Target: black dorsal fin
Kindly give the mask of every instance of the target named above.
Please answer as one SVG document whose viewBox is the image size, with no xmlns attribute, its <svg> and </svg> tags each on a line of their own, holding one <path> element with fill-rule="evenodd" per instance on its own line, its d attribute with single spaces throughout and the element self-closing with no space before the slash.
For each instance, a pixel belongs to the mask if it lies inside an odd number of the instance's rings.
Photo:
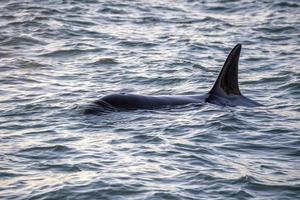
<svg viewBox="0 0 300 200">
<path fill-rule="evenodd" d="M 212 89 L 210 90 L 209 94 L 215 95 L 213 94 L 232 95 L 241 95 L 241 93 L 239 89 L 238 78 L 238 64 L 242 45 L 241 44 L 237 44 L 231 51 L 227 58 L 219 75 Z"/>
</svg>

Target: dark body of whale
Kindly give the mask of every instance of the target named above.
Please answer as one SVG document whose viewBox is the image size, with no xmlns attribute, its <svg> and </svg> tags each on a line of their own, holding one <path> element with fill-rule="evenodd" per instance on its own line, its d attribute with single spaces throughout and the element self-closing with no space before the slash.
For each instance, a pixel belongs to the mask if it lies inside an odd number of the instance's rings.
<svg viewBox="0 0 300 200">
<path fill-rule="evenodd" d="M 170 106 L 177 106 L 189 104 L 196 104 L 208 102 L 214 104 L 225 106 L 241 106 L 252 107 L 259 106 L 262 105 L 242 95 L 239 89 L 238 80 L 238 65 L 241 49 L 241 44 L 237 44 L 232 50 L 227 58 L 221 71 L 213 87 L 207 94 L 201 95 L 168 95 L 150 96 L 146 95 L 126 94 L 112 94 L 105 96 L 98 100 L 94 102 L 94 106 L 86 111 L 86 113 L 95 113 L 98 111 L 124 111 L 140 109 L 152 109 L 165 107 Z"/>
</svg>

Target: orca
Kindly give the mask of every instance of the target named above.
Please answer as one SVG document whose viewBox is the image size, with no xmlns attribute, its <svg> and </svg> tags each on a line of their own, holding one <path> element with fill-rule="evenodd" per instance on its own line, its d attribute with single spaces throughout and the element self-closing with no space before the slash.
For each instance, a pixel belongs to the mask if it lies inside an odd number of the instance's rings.
<svg viewBox="0 0 300 200">
<path fill-rule="evenodd" d="M 242 46 L 241 44 L 237 44 L 231 51 L 226 60 L 219 74 L 219 75 L 212 88 L 209 92 L 203 95 L 164 95 L 152 96 L 148 95 L 126 94 L 122 93 L 118 94 L 111 94 L 103 97 L 97 101 L 93 102 L 94 106 L 90 107 L 85 113 L 95 113 L 99 111 L 125 111 L 141 109 L 154 109 L 173 106 L 180 106 L 190 104 L 201 104 L 208 103 L 215 104 L 223 106 L 240 106 L 251 107 L 262 106 L 262 105 L 242 95 L 239 88 L 238 79 L 238 66 L 240 54 Z"/>
</svg>

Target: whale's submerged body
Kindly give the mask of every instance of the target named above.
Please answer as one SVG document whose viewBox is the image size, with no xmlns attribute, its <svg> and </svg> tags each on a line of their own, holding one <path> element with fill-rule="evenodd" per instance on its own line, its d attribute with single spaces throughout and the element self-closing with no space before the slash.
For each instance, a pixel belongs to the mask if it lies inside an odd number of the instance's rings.
<svg viewBox="0 0 300 200">
<path fill-rule="evenodd" d="M 94 106 L 86 110 L 86 113 L 96 113 L 100 111 L 121 111 L 143 109 L 152 109 L 165 107 L 170 106 L 177 106 L 191 104 L 196 104 L 208 102 L 214 104 L 225 106 L 242 106 L 251 107 L 260 106 L 262 105 L 242 95 L 239 89 L 238 80 L 238 65 L 241 49 L 241 44 L 237 44 L 232 50 L 228 56 L 220 73 L 214 85 L 210 91 L 206 94 L 200 96 L 194 95 L 170 95 L 150 96 L 146 95 L 126 94 L 112 94 L 105 96 L 98 100 L 94 102 Z"/>
</svg>

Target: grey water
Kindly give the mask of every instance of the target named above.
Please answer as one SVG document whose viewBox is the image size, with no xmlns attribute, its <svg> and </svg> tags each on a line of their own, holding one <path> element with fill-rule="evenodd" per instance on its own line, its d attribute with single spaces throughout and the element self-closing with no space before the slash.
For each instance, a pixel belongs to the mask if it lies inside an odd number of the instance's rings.
<svg viewBox="0 0 300 200">
<path fill-rule="evenodd" d="M 0 199 L 152 199 L 221 199 L 300 199 L 300 2 L 296 0 L 253 1 L 217 0 L 148 1 L 144 0 L 131 1 L 73 0 L 2 0 L 0 4 Z M 264 105 L 256 108 L 224 107 L 211 104 L 187 106 L 154 110 L 141 110 L 130 112 L 115 112 L 102 115 L 86 115 L 83 110 L 93 101 L 107 94 L 120 92 L 151 95 L 202 95 L 210 90 L 229 52 L 238 42 L 243 44 L 240 62 L 240 89 L 244 95 Z"/>
</svg>

